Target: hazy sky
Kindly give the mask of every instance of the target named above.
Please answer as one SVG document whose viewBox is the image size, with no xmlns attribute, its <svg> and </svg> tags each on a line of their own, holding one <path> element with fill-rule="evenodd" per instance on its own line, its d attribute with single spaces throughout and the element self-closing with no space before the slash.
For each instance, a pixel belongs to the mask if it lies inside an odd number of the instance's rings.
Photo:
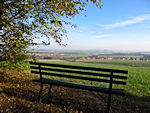
<svg viewBox="0 0 150 113">
<path fill-rule="evenodd" d="M 43 47 L 40 48 L 53 49 L 79 49 L 83 50 L 94 49 L 100 49 L 117 50 L 138 51 L 150 51 L 150 0 L 102 0 L 103 7 L 101 9 L 97 7 L 92 3 L 88 3 L 87 12 L 84 13 L 88 16 L 79 15 L 72 19 L 72 23 L 76 24 L 79 28 L 78 29 L 74 29 L 68 28 L 69 38 L 68 40 L 64 40 L 64 43 L 66 43 L 69 45 L 66 47 L 60 47 L 56 44 L 52 44 L 51 46 Z"/>
</svg>

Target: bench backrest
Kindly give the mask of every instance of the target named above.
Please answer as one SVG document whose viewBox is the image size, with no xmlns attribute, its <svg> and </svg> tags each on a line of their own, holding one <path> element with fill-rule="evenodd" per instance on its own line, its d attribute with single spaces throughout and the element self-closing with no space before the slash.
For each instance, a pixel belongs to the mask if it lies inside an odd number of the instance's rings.
<svg viewBox="0 0 150 113">
<path fill-rule="evenodd" d="M 77 66 L 68 65 L 56 64 L 41 63 L 37 62 L 30 62 L 31 66 L 31 73 L 33 73 L 43 75 L 47 75 L 61 77 L 72 78 L 74 79 L 87 80 L 99 82 L 102 82 L 116 84 L 126 85 L 126 82 L 127 76 L 125 76 L 128 72 L 129 71 L 121 70 L 111 69 L 97 68 L 93 67 Z M 82 76 L 83 75 L 85 76 Z"/>
</svg>

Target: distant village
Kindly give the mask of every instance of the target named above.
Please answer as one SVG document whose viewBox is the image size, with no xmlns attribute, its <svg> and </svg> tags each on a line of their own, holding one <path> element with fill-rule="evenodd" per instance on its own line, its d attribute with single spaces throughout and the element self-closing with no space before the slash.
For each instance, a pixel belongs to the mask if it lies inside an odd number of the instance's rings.
<svg viewBox="0 0 150 113">
<path fill-rule="evenodd" d="M 90 56 L 86 57 L 80 57 L 75 59 L 86 60 L 93 60 L 97 59 L 106 60 L 150 60 L 150 56 L 137 57 L 125 56 L 127 57 L 119 56 L 108 56 L 110 57 L 106 56 Z"/>
<path fill-rule="evenodd" d="M 69 53 L 65 54 L 67 53 L 54 53 L 40 52 L 36 52 L 36 55 L 38 59 L 48 59 L 46 60 L 51 59 L 55 59 L 68 60 L 72 61 L 81 60 L 98 60 L 96 59 L 103 60 L 134 60 L 149 61 L 150 59 L 150 55 L 138 55 L 140 56 L 136 55 L 130 55 L 132 56 L 128 55 L 120 55 L 114 54 L 116 55 L 112 54 L 104 54 L 94 55 L 90 54 L 86 55 L 81 54 L 80 58 L 77 53 L 77 56 L 75 57 L 70 56 L 72 55 L 72 53 L 68 54 Z"/>
</svg>

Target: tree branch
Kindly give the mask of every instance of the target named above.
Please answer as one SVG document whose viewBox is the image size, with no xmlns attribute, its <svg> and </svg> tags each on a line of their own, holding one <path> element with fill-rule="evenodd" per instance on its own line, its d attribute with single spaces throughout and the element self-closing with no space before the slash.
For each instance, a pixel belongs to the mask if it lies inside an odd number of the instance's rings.
<svg viewBox="0 0 150 113">
<path fill-rule="evenodd" d="M 24 16 L 28 13 L 29 10 L 24 13 L 25 14 L 20 14 L 21 13 L 22 10 L 19 10 L 21 11 L 17 13 L 14 15 L 18 15 L 19 14 L 21 15 L 20 16 L 13 18 L 15 17 L 12 17 L 9 19 L 10 21 L 11 22 L 16 19 L 20 18 Z M 35 3 L 31 5 L 34 5 L 34 8 L 38 6 L 43 0 L 38 1 L 40 2 L 36 2 L 36 5 Z"/>
</svg>

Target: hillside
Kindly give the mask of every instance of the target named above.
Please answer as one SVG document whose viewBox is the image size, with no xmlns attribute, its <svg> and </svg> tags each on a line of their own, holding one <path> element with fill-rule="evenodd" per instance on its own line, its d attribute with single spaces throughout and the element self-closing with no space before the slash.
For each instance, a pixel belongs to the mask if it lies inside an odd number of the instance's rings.
<svg viewBox="0 0 150 113">
<path fill-rule="evenodd" d="M 107 97 L 106 95 L 100 93 L 98 94 L 94 92 L 90 92 L 82 90 L 68 88 L 53 86 L 53 95 L 52 104 L 50 104 L 50 99 L 44 99 L 42 103 L 38 104 L 37 102 L 37 98 L 40 85 L 31 81 L 36 77 L 27 73 L 21 73 L 17 71 L 14 70 L 0 69 L 0 99 L 0 112 L 8 112 L 6 113 L 13 112 L 24 112 L 28 113 L 33 112 L 41 112 L 62 113 L 67 113 L 65 112 L 73 113 L 78 113 L 77 111 L 81 111 L 80 113 L 96 113 L 101 112 L 103 113 L 106 107 L 106 103 Z M 127 100 L 130 99 L 131 95 L 127 95 L 127 97 L 118 97 L 122 99 L 123 100 L 119 100 L 118 98 L 114 97 L 112 101 L 112 113 L 142 113 L 149 113 L 150 111 L 147 106 L 138 105 L 139 101 L 145 102 L 143 101 L 148 102 L 146 100 L 142 100 L 142 98 L 132 96 L 132 100 L 134 97 L 138 103 L 129 103 L 124 99 L 126 98 Z"/>
</svg>

